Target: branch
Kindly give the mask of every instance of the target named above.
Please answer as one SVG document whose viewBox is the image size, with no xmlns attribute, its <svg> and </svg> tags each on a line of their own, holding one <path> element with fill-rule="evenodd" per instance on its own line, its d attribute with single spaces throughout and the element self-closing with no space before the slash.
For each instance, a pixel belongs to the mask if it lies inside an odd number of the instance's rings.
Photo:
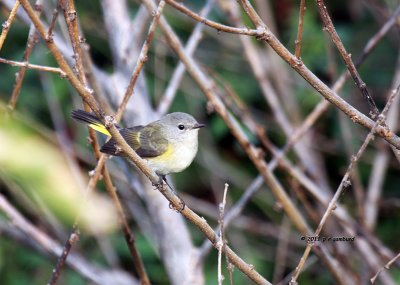
<svg viewBox="0 0 400 285">
<path fill-rule="evenodd" d="M 256 26 L 257 30 L 246 30 L 253 32 L 242 33 L 242 34 L 255 36 L 259 39 L 268 43 L 283 60 L 284 60 L 318 92 L 327 100 L 336 106 L 340 110 L 346 114 L 352 121 L 361 125 L 369 129 L 373 128 L 374 122 L 343 99 L 325 84 L 317 77 L 298 59 L 287 50 L 263 22 L 254 9 L 248 0 L 240 0 L 242 7 Z M 376 133 L 399 150 L 400 148 L 400 138 L 393 133 L 389 128 L 382 126 L 377 126 Z M 209 20 L 203 22 L 204 24 L 215 27 L 217 23 Z M 231 29 L 224 29 L 223 26 L 219 26 L 219 29 L 224 32 L 231 32 Z M 165 0 L 168 4 L 172 5 L 173 0 Z M 192 15 L 193 12 L 187 15 Z"/>
<path fill-rule="evenodd" d="M 300 2 L 299 15 L 299 20 L 297 36 L 295 43 L 295 54 L 296 58 L 300 59 L 301 48 L 302 36 L 303 31 L 304 15 L 306 8 L 305 0 L 301 0 Z"/>
<path fill-rule="evenodd" d="M 2 32 L 0 36 L 0 52 L 7 36 L 9 30 L 16 16 L 20 3 L 18 0 L 16 0 L 14 5 L 11 11 L 8 19 L 2 25 Z"/>
<path fill-rule="evenodd" d="M 379 113 L 379 111 L 373 99 L 370 95 L 367 88 L 365 83 L 362 80 L 351 58 L 351 54 L 348 54 L 339 36 L 336 31 L 332 22 L 330 18 L 325 4 L 323 0 L 317 0 L 317 6 L 321 17 L 324 24 L 324 29 L 328 32 L 341 55 L 352 77 L 364 98 L 366 99 L 371 109 L 370 117 L 374 119 Z"/>
<path fill-rule="evenodd" d="M 182 4 L 175 2 L 177 1 L 171 0 L 166 0 L 167 3 L 176 9 L 187 15 L 191 17 L 197 21 L 216 29 L 219 33 L 221 31 L 223 32 L 237 34 L 242 35 L 255 36 L 259 36 L 261 35 L 258 30 L 251 29 L 245 28 L 237 28 L 225 25 L 209 20 L 206 18 L 194 12 L 187 8 Z"/>
<path fill-rule="evenodd" d="M 352 156 L 351 162 L 335 194 L 331 200 L 313 236 L 318 237 L 332 212 L 336 206 L 338 200 L 342 195 L 344 190 L 351 185 L 349 178 L 351 172 L 358 161 L 364 152 L 370 141 L 374 138 L 374 134 L 377 127 L 384 122 L 388 111 L 400 90 L 400 84 L 391 94 L 382 112 L 378 117 L 378 119 L 364 141 L 357 153 L 353 158 Z M 301 259 L 292 278 L 291 283 L 296 284 L 298 278 L 308 256 L 314 243 L 310 241 L 307 246 Z"/>
<path fill-rule="evenodd" d="M 62 77 L 66 77 L 66 73 L 62 70 L 60 68 L 44 66 L 41 65 L 31 64 L 27 62 L 21 62 L 9 60 L 8 59 L 0 58 L 0 62 L 3 63 L 8 64 L 12 66 L 18 67 L 22 67 L 20 71 L 21 73 L 22 68 L 27 69 L 31 69 L 38 70 L 46 72 L 57 73 Z M 14 102 L 17 100 L 15 99 L 12 101 Z M 19 76 L 18 76 L 18 78 L 23 78 Z M 15 106 L 15 104 L 12 105 Z"/>
</svg>

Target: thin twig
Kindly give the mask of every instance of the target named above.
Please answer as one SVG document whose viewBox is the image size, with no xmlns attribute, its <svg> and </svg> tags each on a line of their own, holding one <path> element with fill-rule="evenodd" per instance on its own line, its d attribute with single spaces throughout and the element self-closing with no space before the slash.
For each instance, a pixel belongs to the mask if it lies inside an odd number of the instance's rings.
<svg viewBox="0 0 400 285">
<path fill-rule="evenodd" d="M 56 7 L 53 11 L 52 19 L 49 27 L 48 30 L 47 34 L 47 38 L 49 39 L 53 37 L 53 32 L 56 22 L 59 12 L 59 0 Z"/>
<path fill-rule="evenodd" d="M 355 83 L 358 88 L 363 96 L 367 101 L 370 107 L 371 111 L 370 115 L 373 119 L 380 113 L 376 105 L 374 100 L 369 93 L 365 83 L 362 80 L 351 58 L 351 54 L 348 54 L 340 38 L 335 29 L 331 19 L 329 15 L 325 4 L 323 0 L 317 0 L 316 3 L 321 17 L 324 24 L 324 29 L 328 32 L 341 55 Z"/>
<path fill-rule="evenodd" d="M 366 196 L 363 202 L 364 209 L 369 209 L 364 214 L 363 219 L 364 217 L 363 223 L 370 232 L 373 232 L 376 225 L 380 203 L 382 193 L 386 175 L 385 174 L 388 170 L 390 158 L 390 153 L 387 149 L 383 149 L 378 153 L 377 153 L 372 163 L 372 169 L 370 174 Z M 395 104 L 388 113 L 387 120 L 387 124 L 392 128 L 396 130 L 398 126 L 400 97 L 396 97 Z M 392 89 L 400 82 L 400 57 L 399 55 L 397 62 L 396 72 L 393 78 Z M 397 153 L 397 148 L 392 152 Z"/>
<path fill-rule="evenodd" d="M 65 77 L 66 76 L 65 72 L 60 69 L 60 68 L 44 66 L 41 65 L 31 64 L 27 62 L 21 62 L 9 60 L 2 58 L 0 58 L 0 63 L 4 63 L 12 66 L 38 70 L 46 72 L 58 73 L 61 77 Z"/>
<path fill-rule="evenodd" d="M 20 70 L 17 72 L 14 87 L 9 101 L 8 106 L 11 110 L 14 110 L 16 105 L 17 101 L 22 85 L 25 75 L 26 71 L 29 67 L 29 63 L 28 66 L 26 65 L 21 66 Z M 23 62 L 28 63 L 29 59 L 34 47 L 39 40 L 39 35 L 35 29 L 34 25 L 31 24 L 28 38 L 25 50 L 23 56 Z M 35 2 L 35 7 L 38 15 L 40 15 L 42 8 L 41 3 L 43 2 L 39 0 Z M 19 1 L 15 2 L 19 4 Z"/>
<path fill-rule="evenodd" d="M 20 4 L 21 3 L 17 0 L 16 1 L 11 11 L 10 12 L 9 18 L 2 24 L 2 32 L 0 36 L 0 52 L 7 36 L 9 30 L 16 16 Z"/>
<path fill-rule="evenodd" d="M 219 210 L 219 217 L 218 222 L 220 229 L 219 237 L 217 242 L 218 256 L 218 277 L 217 279 L 218 285 L 222 285 L 224 278 L 222 274 L 222 254 L 223 248 L 225 244 L 224 227 L 224 214 L 226 203 L 226 197 L 229 185 L 227 184 L 229 183 L 225 183 L 225 185 L 222 202 L 220 203 L 218 208 Z"/>
<path fill-rule="evenodd" d="M 374 138 L 374 134 L 377 127 L 385 121 L 385 118 L 394 100 L 398 94 L 400 89 L 400 84 L 391 94 L 381 114 L 379 115 L 377 120 L 361 146 L 358 151 L 356 155 L 352 158 L 347 170 L 335 194 L 331 200 L 313 236 L 318 237 L 332 212 L 336 206 L 337 201 L 345 190 L 347 188 L 351 185 L 349 178 L 351 172 L 354 166 L 358 161 L 363 154 L 370 141 Z M 291 280 L 291 284 L 297 284 L 297 280 L 314 243 L 310 242 L 312 243 L 307 243 L 307 246 Z"/>
<path fill-rule="evenodd" d="M 180 61 L 178 65 L 172 74 L 171 78 L 165 91 L 161 98 L 161 99 L 157 108 L 157 112 L 159 115 L 163 115 L 167 112 L 173 101 L 181 80 L 183 77 L 185 70 L 185 65 Z M 199 43 L 202 38 L 202 32 L 204 27 L 201 23 L 197 23 L 185 46 L 185 50 L 187 54 L 192 55 L 197 47 Z M 215 1 L 216 0 L 208 0 L 204 7 L 200 12 L 200 16 L 206 17 L 210 11 Z"/>
<path fill-rule="evenodd" d="M 296 58 L 300 59 L 301 49 L 302 38 L 303 30 L 304 18 L 304 14 L 306 9 L 306 5 L 305 0 L 301 0 L 300 2 L 299 15 L 299 22 L 298 26 L 297 37 L 295 43 L 295 54 Z"/>
<path fill-rule="evenodd" d="M 210 20 L 194 12 L 184 6 L 184 5 L 173 0 L 166 0 L 167 3 L 176 9 L 187 15 L 191 17 L 197 21 L 216 29 L 218 31 L 222 31 L 227 33 L 231 33 L 235 34 L 253 36 L 260 36 L 259 31 L 253 29 L 243 28 L 237 28 L 221 24 L 218 23 Z"/>
<path fill-rule="evenodd" d="M 165 1 L 161 0 L 158 5 L 157 9 L 154 13 L 152 22 L 149 29 L 146 39 L 143 45 L 139 55 L 133 72 L 128 86 L 125 93 L 124 97 L 118 109 L 116 116 L 118 122 L 122 116 L 130 97 L 132 96 L 137 79 L 145 62 L 147 61 L 148 57 L 148 52 L 149 48 L 154 36 L 155 31 L 157 27 L 159 19 L 165 5 Z"/>
<path fill-rule="evenodd" d="M 386 263 L 385 266 L 378 270 L 374 276 L 370 279 L 371 283 L 374 284 L 377 278 L 381 272 L 385 269 L 389 270 L 392 264 L 398 260 L 399 258 L 400 260 L 400 253 L 398 253 L 398 254 Z"/>
<path fill-rule="evenodd" d="M 250 184 L 245 190 L 241 197 L 227 212 L 224 219 L 224 226 L 226 230 L 230 225 L 242 212 L 245 206 L 255 194 L 259 190 L 263 183 L 263 179 L 261 175 L 258 175 Z M 206 239 L 200 247 L 199 261 L 204 259 L 212 246 Z M 218 233 L 220 232 L 220 227 L 218 227 L 214 230 Z"/>
</svg>

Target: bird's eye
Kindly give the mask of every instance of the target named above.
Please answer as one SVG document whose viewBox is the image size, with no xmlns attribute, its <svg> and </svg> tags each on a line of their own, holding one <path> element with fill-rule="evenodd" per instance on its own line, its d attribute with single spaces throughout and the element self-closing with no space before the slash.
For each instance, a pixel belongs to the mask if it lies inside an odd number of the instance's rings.
<svg viewBox="0 0 400 285">
<path fill-rule="evenodd" d="M 185 128 L 185 126 L 183 124 L 179 124 L 178 126 L 179 130 L 184 130 Z"/>
</svg>

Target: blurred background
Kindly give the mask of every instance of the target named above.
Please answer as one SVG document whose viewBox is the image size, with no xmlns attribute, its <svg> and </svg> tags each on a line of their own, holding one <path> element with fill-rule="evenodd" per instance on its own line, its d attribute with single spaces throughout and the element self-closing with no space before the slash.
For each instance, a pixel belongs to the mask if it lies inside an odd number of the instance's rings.
<svg viewBox="0 0 400 285">
<path fill-rule="evenodd" d="M 83 194 L 97 161 L 88 140 L 88 129 L 70 119 L 72 109 L 82 109 L 82 100 L 68 80 L 56 72 L 27 69 L 17 101 L 11 102 L 18 68 L 2 60 L 0 69 L 0 284 L 47 284 L 56 263 L 59 251 L 67 239 L 77 214 L 82 215 L 80 240 L 74 246 L 57 284 L 139 284 L 130 252 L 118 222 L 117 214 L 101 178 L 90 196 Z M 215 92 L 237 119 L 247 138 L 261 152 L 260 159 L 277 165 L 273 173 L 313 231 L 317 228 L 327 203 L 338 187 L 350 162 L 369 132 L 355 123 L 333 106 L 327 106 L 310 129 L 285 155 L 286 164 L 275 160 L 276 156 L 307 117 L 324 99 L 265 43 L 254 38 L 221 32 L 201 24 L 167 4 L 162 13 L 183 45 L 197 39 L 193 55 L 199 67 L 215 84 Z M 148 57 L 120 124 L 127 127 L 150 122 L 169 112 L 180 111 L 192 114 L 198 121 L 208 126 L 199 132 L 200 143 L 197 157 L 188 170 L 168 177 L 188 207 L 207 220 L 212 227 L 218 227 L 218 205 L 222 200 L 225 182 L 229 184 L 225 213 L 234 215 L 225 227 L 225 238 L 234 251 L 273 284 L 287 284 L 303 253 L 306 243 L 260 175 L 253 162 L 196 83 L 181 65 L 181 60 L 171 48 L 162 28 L 158 28 L 149 50 Z M 365 284 L 400 250 L 400 166 L 385 140 L 375 138 L 361 157 L 351 175 L 351 184 L 340 198 L 340 209 L 346 218 L 332 215 L 321 235 L 325 237 L 351 237 L 368 245 L 363 247 L 355 242 L 325 242 L 321 245 L 345 273 L 343 279 L 337 277 L 319 248 L 312 252 L 299 279 L 299 284 Z M 112 158 L 106 164 L 125 211 L 129 226 L 136 238 L 136 245 L 152 284 L 217 284 L 217 253 L 198 229 L 168 207 L 168 201 L 124 159 Z M 153 1 L 76 1 L 76 10 L 85 52 L 84 67 L 97 100 L 108 113 L 115 113 L 123 97 L 152 18 L 145 4 Z M 399 8 L 399 1 L 352 0 L 348 1 L 325 1 L 335 27 L 344 45 L 354 61 L 361 56 L 367 43 Z M 399 46 L 399 13 L 390 30 L 380 39 L 358 70 L 379 109 L 382 110 L 392 89 L 400 83 Z M 332 86 L 347 68 L 323 27 L 314 1 L 306 1 L 301 56 L 303 63 L 328 86 Z M 290 52 L 294 53 L 299 19 L 299 1 L 255 1 L 251 2 L 265 23 Z M 231 26 L 254 27 L 236 1 L 183 1 L 185 6 L 217 22 Z M 22 62 L 31 25 L 29 18 L 20 6 L 0 51 L 0 59 Z M 54 26 L 55 43 L 71 66 L 74 66 L 74 54 L 63 14 L 61 9 Z M 350 78 L 337 93 L 357 109 L 367 115 L 370 108 Z M 32 48 L 29 63 L 44 66 L 59 67 L 42 39 Z M 400 272 L 397 260 L 390 270 L 384 270 L 374 284 L 400 284 Z M 48 26 L 51 22 L 57 1 L 43 0 L 40 18 Z M 1 0 L 0 5 L 0 22 L 6 22 L 15 1 Z M 397 99 L 391 108 L 389 126 L 397 133 L 399 104 Z M 233 271 L 234 284 L 252 284 L 236 267 Z M 224 261 L 223 272 L 228 285 L 229 273 Z M 106 139 L 99 134 L 100 145 Z"/>
</svg>

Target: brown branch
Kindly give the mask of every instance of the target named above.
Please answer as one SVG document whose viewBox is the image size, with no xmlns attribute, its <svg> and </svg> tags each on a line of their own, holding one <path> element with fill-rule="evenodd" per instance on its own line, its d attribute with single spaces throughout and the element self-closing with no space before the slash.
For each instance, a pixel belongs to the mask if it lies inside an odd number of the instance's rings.
<svg viewBox="0 0 400 285">
<path fill-rule="evenodd" d="M 163 0 L 159 4 L 157 9 L 154 13 L 152 22 L 149 28 L 148 34 L 138 57 L 136 65 L 131 77 L 129 84 L 127 88 L 123 99 L 118 109 L 116 116 L 118 122 L 121 118 L 129 100 L 133 93 L 135 84 L 144 64 L 147 60 L 148 56 L 147 56 L 149 48 L 154 36 L 155 31 L 157 27 L 160 16 L 165 5 L 165 1 Z"/>
<path fill-rule="evenodd" d="M 53 11 L 53 14 L 52 19 L 50 25 L 48 29 L 47 37 L 45 38 L 52 38 L 53 36 L 53 32 L 56 22 L 59 12 L 59 0 L 57 6 Z"/>
<path fill-rule="evenodd" d="M 390 269 L 390 268 L 393 264 L 395 262 L 399 259 L 400 259 L 400 253 L 399 253 L 388 262 L 387 262 L 383 268 L 379 269 L 375 275 L 370 279 L 371 283 L 374 284 L 377 278 L 381 272 L 385 269 Z"/>
<path fill-rule="evenodd" d="M 370 141 L 374 138 L 374 134 L 377 127 L 384 122 L 388 111 L 400 90 L 400 84 L 391 94 L 381 114 L 379 115 L 377 120 L 361 146 L 358 151 L 356 155 L 352 158 L 347 170 L 335 194 L 331 200 L 313 236 L 314 237 L 318 237 L 332 212 L 336 206 L 338 200 L 345 190 L 347 188 L 351 185 L 349 178 L 351 172 L 358 161 L 363 154 Z M 291 280 L 291 284 L 296 284 L 298 278 L 307 258 L 314 243 L 307 243 L 307 246 Z"/>
<path fill-rule="evenodd" d="M 43 66 L 41 65 L 31 64 L 27 62 L 21 62 L 9 60 L 2 58 L 0 58 L 0 63 L 4 63 L 9 65 L 17 67 L 21 67 L 29 69 L 40 70 L 40 71 L 56 73 L 60 74 L 61 77 L 65 77 L 66 75 L 64 71 L 59 68 L 53 67 Z"/>
<path fill-rule="evenodd" d="M 220 230 L 219 235 L 218 242 L 217 240 L 218 260 L 218 276 L 217 281 L 218 285 L 222 285 L 224 278 L 222 274 L 222 254 L 223 248 L 226 244 L 224 238 L 225 240 L 224 229 L 224 221 L 226 201 L 226 197 L 229 185 L 226 182 L 225 185 L 222 202 L 220 203 L 218 208 L 219 216 L 218 222 Z"/>
<path fill-rule="evenodd" d="M 164 92 L 157 107 L 157 112 L 159 115 L 163 115 L 167 112 L 171 105 L 175 96 L 181 80 L 183 77 L 185 70 L 185 65 L 180 61 L 178 65 L 172 75 L 170 80 L 168 81 L 168 85 Z M 193 55 L 193 54 L 199 43 L 202 38 L 202 34 L 204 25 L 199 22 L 194 29 L 187 42 L 185 46 L 185 50 L 188 55 Z M 208 0 L 200 12 L 200 16 L 206 17 L 210 11 L 215 0 Z"/>
<path fill-rule="evenodd" d="M 29 63 L 21 66 L 20 70 L 16 73 L 16 79 L 12 93 L 9 101 L 8 106 L 11 110 L 14 110 L 16 105 L 25 75 L 27 69 L 30 68 Z M 39 35 L 36 31 L 34 26 L 31 24 L 28 38 L 25 50 L 23 56 L 23 62 L 28 63 L 29 59 L 34 47 L 39 40 Z M 37 1 L 34 7 L 35 7 L 38 15 L 39 16 L 43 7 L 39 5 L 40 1 Z M 58 69 L 58 72 L 63 73 L 62 71 Z M 20 2 L 17 0 L 16 4 Z"/>
<path fill-rule="evenodd" d="M 356 85 L 359 89 L 362 95 L 367 101 L 370 107 L 371 111 L 370 116 L 374 119 L 379 113 L 379 111 L 365 84 L 362 80 L 351 58 L 351 54 L 348 54 L 340 38 L 335 29 L 331 19 L 329 15 L 325 4 L 323 0 L 317 0 L 316 3 L 322 20 L 324 24 L 324 28 L 329 34 L 332 40 L 336 46 L 342 57 Z"/>
<path fill-rule="evenodd" d="M 166 0 L 167 3 L 176 9 L 187 15 L 191 17 L 197 21 L 216 29 L 223 32 L 237 34 L 241 35 L 256 36 L 260 36 L 260 35 L 259 31 L 253 29 L 243 28 L 237 28 L 225 25 L 220 24 L 216 22 L 209 20 L 206 18 L 192 11 L 184 6 L 184 5 L 173 0 Z"/>
<path fill-rule="evenodd" d="M 301 0 L 300 2 L 299 15 L 299 20 L 297 36 L 295 43 L 295 54 L 296 58 L 300 59 L 301 49 L 302 38 L 303 30 L 304 18 L 304 14 L 306 9 L 306 5 L 305 0 Z"/>
<path fill-rule="evenodd" d="M 68 238 L 63 247 L 62 253 L 58 259 L 57 262 L 55 269 L 53 269 L 52 274 L 48 283 L 46 284 L 51 285 L 55 285 L 57 282 L 61 274 L 61 270 L 64 266 L 67 258 L 73 246 L 79 239 L 80 234 L 77 228 L 74 226 Z"/>
<path fill-rule="evenodd" d="M 14 5 L 11 11 L 10 12 L 9 18 L 2 24 L 2 32 L 0 36 L 0 52 L 7 36 L 9 30 L 16 16 L 20 3 L 18 0 L 16 0 Z"/>
</svg>

